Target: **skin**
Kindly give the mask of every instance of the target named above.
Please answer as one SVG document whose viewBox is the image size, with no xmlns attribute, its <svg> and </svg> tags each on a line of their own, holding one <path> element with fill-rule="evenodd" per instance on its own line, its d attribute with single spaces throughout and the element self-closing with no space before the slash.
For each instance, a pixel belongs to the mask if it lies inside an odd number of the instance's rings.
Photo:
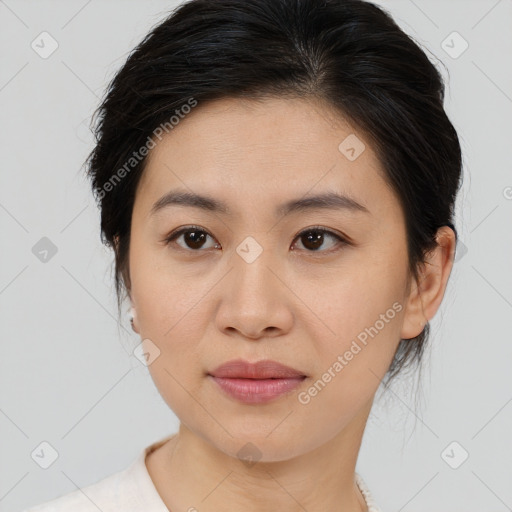
<svg viewBox="0 0 512 512">
<path fill-rule="evenodd" d="M 152 149 L 136 194 L 132 218 L 129 260 L 129 294 L 136 313 L 134 327 L 142 339 L 150 339 L 161 353 L 148 367 L 161 396 L 180 420 L 180 431 L 146 458 L 146 466 L 160 496 L 171 511 L 210 512 L 222 510 L 365 512 L 366 505 L 354 479 L 357 457 L 375 393 L 390 364 L 400 339 L 416 337 L 440 307 L 453 262 L 455 236 L 447 226 L 438 230 L 438 248 L 431 253 L 418 283 L 408 275 L 404 215 L 368 139 L 320 100 L 270 98 L 260 101 L 228 98 L 199 105 Z M 308 377 L 292 392 L 264 405 L 245 405 L 227 396 L 206 375 L 220 364 L 237 357 L 252 361 L 271 359 L 300 370 Z M 349 194 L 370 212 L 317 209 L 276 217 L 273 210 L 286 201 L 326 191 Z M 354 357 L 306 404 L 299 402 L 298 393 L 307 391 L 347 351 L 360 332 L 376 323 L 396 302 L 402 307 Z M 151 206 L 166 192 L 175 189 L 210 195 L 227 203 L 233 214 L 215 213 L 188 206 L 173 205 L 151 217 Z M 183 235 L 167 246 L 163 241 L 175 229 L 193 224 L 208 232 L 203 248 L 192 249 Z M 324 232 L 324 243 L 316 252 L 300 232 L 315 225 L 351 238 L 345 246 Z M 338 150 L 339 143 L 354 133 L 367 147 L 353 162 Z M 253 237 L 264 251 L 250 264 L 235 251 L 247 236 Z M 260 451 L 258 462 L 250 467 L 236 454 L 249 441 Z"/>
</svg>

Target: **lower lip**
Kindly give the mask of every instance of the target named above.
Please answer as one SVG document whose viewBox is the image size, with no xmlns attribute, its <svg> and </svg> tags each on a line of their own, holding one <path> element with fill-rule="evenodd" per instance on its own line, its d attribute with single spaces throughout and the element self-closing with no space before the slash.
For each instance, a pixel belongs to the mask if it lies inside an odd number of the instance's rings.
<svg viewBox="0 0 512 512">
<path fill-rule="evenodd" d="M 231 378 L 221 378 L 210 376 L 220 387 L 222 390 L 232 397 L 246 404 L 258 404 L 268 402 L 276 398 L 292 391 L 301 384 L 306 377 L 270 379 L 253 379 Z"/>
</svg>

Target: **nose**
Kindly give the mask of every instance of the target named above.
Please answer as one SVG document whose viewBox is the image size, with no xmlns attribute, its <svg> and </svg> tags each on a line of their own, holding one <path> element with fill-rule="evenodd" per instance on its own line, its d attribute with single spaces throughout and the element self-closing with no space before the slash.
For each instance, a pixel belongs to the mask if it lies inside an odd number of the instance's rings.
<svg viewBox="0 0 512 512">
<path fill-rule="evenodd" d="M 252 340 L 283 335 L 290 330 L 293 324 L 292 300 L 293 294 L 287 286 L 285 271 L 282 265 L 278 265 L 270 250 L 264 250 L 253 261 L 242 256 L 237 252 L 233 253 L 231 264 L 232 268 L 223 281 L 221 288 L 219 305 L 216 312 L 216 319 L 217 327 L 225 333 L 231 336 L 235 335 Z"/>
</svg>

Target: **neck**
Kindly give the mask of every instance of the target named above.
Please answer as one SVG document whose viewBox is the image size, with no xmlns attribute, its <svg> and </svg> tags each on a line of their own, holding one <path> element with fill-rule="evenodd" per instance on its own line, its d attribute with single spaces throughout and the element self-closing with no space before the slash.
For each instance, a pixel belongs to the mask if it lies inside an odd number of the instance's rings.
<svg viewBox="0 0 512 512">
<path fill-rule="evenodd" d="M 355 482 L 355 468 L 365 426 L 371 407 L 371 402 L 347 427 L 325 443 L 312 450 L 288 460 L 250 464 L 225 454 L 181 423 L 179 432 L 145 459 L 148 471 L 162 499 L 170 511 L 182 510 L 187 511 L 210 512 L 228 509 L 249 512 L 261 512 L 271 510 L 279 510 L 283 512 L 325 511 L 330 512 L 367 512 L 365 501 Z"/>
</svg>

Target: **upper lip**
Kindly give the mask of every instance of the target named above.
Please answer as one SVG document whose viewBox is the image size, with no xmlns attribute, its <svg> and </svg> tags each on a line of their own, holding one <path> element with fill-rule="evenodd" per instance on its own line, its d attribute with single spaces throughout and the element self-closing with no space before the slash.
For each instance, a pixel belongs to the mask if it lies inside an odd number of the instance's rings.
<svg viewBox="0 0 512 512">
<path fill-rule="evenodd" d="M 208 374 L 215 377 L 222 378 L 238 378 L 259 379 L 282 378 L 291 378 L 306 377 L 303 373 L 295 369 L 272 360 L 261 360 L 253 363 L 240 359 L 227 361 Z"/>
</svg>

